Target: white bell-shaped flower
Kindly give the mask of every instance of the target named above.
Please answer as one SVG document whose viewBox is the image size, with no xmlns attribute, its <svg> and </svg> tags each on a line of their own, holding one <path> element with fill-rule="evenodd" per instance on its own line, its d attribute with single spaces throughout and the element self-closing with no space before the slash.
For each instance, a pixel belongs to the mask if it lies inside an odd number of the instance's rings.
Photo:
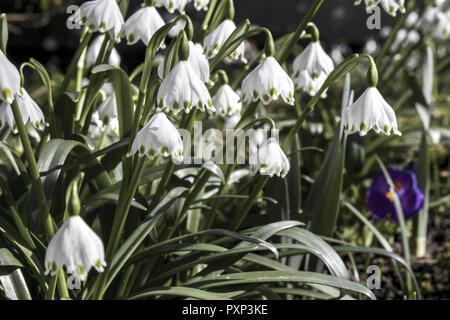
<svg viewBox="0 0 450 320">
<path fill-rule="evenodd" d="M 213 58 L 220 50 L 225 42 L 228 38 L 234 31 L 236 27 L 235 23 L 231 19 L 226 19 L 219 24 L 215 30 L 214 30 L 205 37 L 203 44 L 208 58 Z M 247 63 L 247 60 L 245 58 L 245 45 L 243 41 L 237 48 L 230 56 L 226 58 L 226 61 L 236 60 L 238 59 L 242 61 L 243 63 Z"/>
<path fill-rule="evenodd" d="M 238 115 L 241 113 L 242 107 L 242 103 L 240 100 L 240 96 L 227 84 L 223 84 L 217 91 L 215 95 L 212 98 L 212 102 L 218 114 L 223 117 L 227 116 Z"/>
<path fill-rule="evenodd" d="M 294 105 L 294 85 L 291 79 L 274 57 L 269 56 L 251 72 L 244 79 L 242 83 L 242 102 L 247 103 L 253 101 L 261 100 L 265 104 L 267 104 L 274 100 L 277 100 L 280 96 L 286 104 Z"/>
<path fill-rule="evenodd" d="M 37 104 L 29 95 L 27 91 L 23 88 L 21 88 L 18 94 L 15 95 L 18 106 L 24 123 L 30 122 L 35 128 L 40 129 L 47 125 L 42 111 Z"/>
<path fill-rule="evenodd" d="M 300 55 L 296 57 L 293 63 L 293 77 L 296 89 L 301 89 L 312 96 L 320 89 L 327 77 L 332 71 L 334 67 L 333 61 L 329 55 L 324 51 L 319 41 L 313 41 L 304 49 Z"/>
<path fill-rule="evenodd" d="M 158 106 L 157 111 L 171 110 L 176 114 L 183 110 L 187 113 L 194 107 L 204 112 L 206 108 L 213 112 L 215 112 L 208 89 L 199 77 L 194 69 L 188 61 L 182 60 L 175 64 L 175 65 L 162 82 L 158 91 L 157 98 Z"/>
<path fill-rule="evenodd" d="M 59 269 L 65 265 L 68 274 L 73 274 L 82 281 L 85 280 L 89 271 L 93 267 L 99 272 L 103 272 L 106 265 L 104 258 L 104 247 L 102 241 L 97 235 L 84 221 L 78 214 L 67 219 L 51 240 L 47 248 L 45 259 L 45 275 L 50 274 L 55 275 Z"/>
<path fill-rule="evenodd" d="M 84 2 L 81 6 L 78 13 L 82 23 L 88 26 L 90 31 L 109 32 L 112 37 L 118 42 L 120 42 L 121 31 L 124 25 L 124 20 L 116 0 L 96 0 Z"/>
<path fill-rule="evenodd" d="M 276 139 L 272 137 L 266 140 L 262 143 L 257 151 L 252 155 L 250 155 L 250 159 L 251 169 L 254 172 L 258 171 L 262 175 L 268 175 L 272 177 L 274 174 L 278 176 L 285 177 L 290 169 L 290 164 L 288 159 Z"/>
<path fill-rule="evenodd" d="M 19 92 L 20 86 L 20 75 L 16 67 L 9 61 L 1 49 L 0 52 L 0 93 L 2 100 L 10 104 L 12 103 L 15 94 Z"/>
<path fill-rule="evenodd" d="M 164 20 L 162 18 L 158 12 L 154 7 L 146 6 L 137 11 L 128 18 L 125 23 L 124 29 L 124 33 L 127 39 L 127 42 L 129 45 L 137 43 L 140 40 L 147 46 L 151 38 L 155 32 L 165 24 Z"/>
<path fill-rule="evenodd" d="M 100 52 L 102 44 L 104 40 L 104 35 L 99 35 L 101 36 L 96 37 L 89 46 L 86 53 L 86 60 L 85 64 L 86 68 L 88 68 L 94 65 Z M 115 48 L 113 48 L 110 55 L 108 62 L 111 65 L 115 66 L 119 66 L 121 61 L 121 60 L 120 56 Z"/>
<path fill-rule="evenodd" d="M 202 10 L 206 11 L 208 8 L 208 7 L 210 0 L 194 0 L 194 6 L 198 11 Z"/>
<path fill-rule="evenodd" d="M 189 56 L 187 61 L 189 62 L 191 66 L 197 74 L 202 81 L 211 85 L 213 85 L 212 81 L 209 80 L 210 74 L 210 69 L 208 60 L 203 52 L 203 48 L 199 43 L 195 44 L 191 41 L 189 41 Z M 158 65 L 158 76 L 163 80 L 164 67 L 164 63 L 165 59 L 163 58 L 162 62 Z"/>
<path fill-rule="evenodd" d="M 146 155 L 149 159 L 153 159 L 159 155 L 166 157 L 171 156 L 172 160 L 177 163 L 181 162 L 183 159 L 183 143 L 180 135 L 178 131 L 164 113 L 160 112 L 156 112 L 149 121 L 138 133 L 134 141 L 133 142 L 131 151 L 126 155 L 129 157 L 137 152 L 139 157 Z"/>
<path fill-rule="evenodd" d="M 176 9 L 177 10 L 181 13 L 184 13 L 185 11 L 185 6 L 192 0 L 156 0 L 156 6 L 161 7 L 159 6 L 164 6 L 170 13 L 174 13 Z"/>
<path fill-rule="evenodd" d="M 351 134 L 357 132 L 362 136 L 366 135 L 367 132 L 372 129 L 377 133 L 382 133 L 390 136 L 391 129 L 395 135 L 402 135 L 398 128 L 395 112 L 389 104 L 385 100 L 379 92 L 377 88 L 373 87 L 369 87 L 353 104 L 348 107 L 344 114 L 344 128 L 346 133 Z"/>
</svg>

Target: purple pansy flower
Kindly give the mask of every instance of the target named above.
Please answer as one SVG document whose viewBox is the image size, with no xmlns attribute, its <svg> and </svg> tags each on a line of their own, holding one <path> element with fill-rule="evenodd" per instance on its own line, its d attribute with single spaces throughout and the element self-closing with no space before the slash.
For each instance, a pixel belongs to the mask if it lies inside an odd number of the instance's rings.
<svg viewBox="0 0 450 320">
<path fill-rule="evenodd" d="M 403 170 L 393 167 L 387 170 L 393 182 L 401 203 L 405 219 L 408 219 L 414 216 L 422 206 L 424 201 L 424 197 L 417 185 L 416 177 L 413 171 L 409 170 Z M 391 213 L 390 221 L 398 221 L 393 199 L 394 201 L 393 194 L 390 192 L 388 184 L 383 173 L 380 173 L 374 178 L 370 187 L 366 194 L 368 206 L 372 217 L 375 219 L 384 219 L 388 213 Z"/>
</svg>

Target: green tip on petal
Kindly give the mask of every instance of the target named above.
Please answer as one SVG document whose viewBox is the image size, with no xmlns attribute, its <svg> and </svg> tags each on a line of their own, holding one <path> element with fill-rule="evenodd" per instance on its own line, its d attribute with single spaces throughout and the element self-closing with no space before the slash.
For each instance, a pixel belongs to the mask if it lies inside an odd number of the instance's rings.
<svg viewBox="0 0 450 320">
<path fill-rule="evenodd" d="M 366 124 L 363 122 L 360 124 L 360 131 L 362 132 L 366 132 L 367 128 Z"/>
</svg>

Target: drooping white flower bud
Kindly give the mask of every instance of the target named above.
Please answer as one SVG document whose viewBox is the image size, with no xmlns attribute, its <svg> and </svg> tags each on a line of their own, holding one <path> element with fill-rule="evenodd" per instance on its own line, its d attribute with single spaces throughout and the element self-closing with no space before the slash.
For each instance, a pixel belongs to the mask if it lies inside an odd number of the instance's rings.
<svg viewBox="0 0 450 320">
<path fill-rule="evenodd" d="M 313 41 L 304 49 L 300 55 L 296 57 L 293 63 L 293 73 L 292 77 L 294 81 L 296 89 L 301 89 L 309 94 L 309 95 L 314 96 L 324 83 L 327 77 L 335 67 L 331 58 L 323 49 L 319 41 Z"/>
<path fill-rule="evenodd" d="M 215 94 L 212 99 L 213 104 L 218 114 L 223 117 L 227 116 L 238 115 L 241 113 L 242 107 L 242 102 L 240 101 L 240 97 L 228 84 L 224 84 L 219 88 Z"/>
<path fill-rule="evenodd" d="M 251 72 L 244 79 L 242 83 L 242 102 L 247 103 L 254 101 L 261 100 L 264 104 L 268 104 L 272 101 L 277 100 L 280 96 L 286 104 L 294 105 L 294 85 L 291 79 L 274 57 L 269 56 Z"/>
<path fill-rule="evenodd" d="M 146 6 L 133 13 L 126 21 L 124 28 L 124 34 L 127 38 L 127 42 L 129 45 L 137 43 L 140 39 L 147 47 L 151 38 L 156 31 L 160 28 L 166 24 L 158 12 L 154 7 Z"/>
<path fill-rule="evenodd" d="M 78 14 L 82 24 L 86 24 L 91 32 L 98 31 L 102 33 L 109 32 L 111 36 L 115 41 L 120 42 L 121 31 L 124 25 L 124 20 L 116 0 L 94 0 L 85 2 L 81 5 Z"/>
<path fill-rule="evenodd" d="M 344 114 L 344 128 L 347 133 L 350 134 L 357 132 L 362 136 L 366 135 L 368 131 L 372 129 L 377 133 L 382 133 L 390 136 L 391 129 L 395 135 L 402 135 L 398 128 L 395 112 L 389 104 L 385 100 L 379 92 L 377 88 L 373 87 L 369 87 L 353 104 L 348 107 Z"/>
<path fill-rule="evenodd" d="M 164 113 L 160 112 L 156 112 L 149 121 L 138 133 L 134 141 L 133 142 L 131 151 L 127 155 L 128 158 L 137 152 L 139 157 L 146 156 L 150 159 L 154 159 L 158 155 L 165 157 L 171 156 L 172 160 L 177 163 L 181 162 L 183 159 L 183 143 L 180 134 Z"/>
<path fill-rule="evenodd" d="M 68 274 L 73 274 L 82 281 L 86 280 L 87 275 L 93 266 L 98 272 L 103 272 L 106 265 L 104 258 L 104 247 L 102 241 L 97 235 L 84 221 L 80 216 L 76 215 L 67 219 L 51 240 L 47 248 L 45 259 L 45 275 L 50 274 L 55 275 L 59 269 L 65 265 Z"/>
<path fill-rule="evenodd" d="M 208 90 L 191 65 L 188 61 L 182 60 L 177 63 L 163 80 L 158 91 L 157 98 L 157 111 L 171 110 L 176 114 L 183 110 L 187 113 L 194 107 L 204 112 L 206 108 L 214 112 L 215 110 L 212 103 L 210 95 Z"/>
<path fill-rule="evenodd" d="M 250 165 L 253 172 L 259 171 L 260 175 L 268 175 L 272 177 L 274 174 L 278 176 L 285 177 L 290 169 L 290 164 L 288 159 L 276 139 L 272 137 L 264 141 L 259 147 L 255 154 L 249 156 L 257 162 Z"/>
</svg>

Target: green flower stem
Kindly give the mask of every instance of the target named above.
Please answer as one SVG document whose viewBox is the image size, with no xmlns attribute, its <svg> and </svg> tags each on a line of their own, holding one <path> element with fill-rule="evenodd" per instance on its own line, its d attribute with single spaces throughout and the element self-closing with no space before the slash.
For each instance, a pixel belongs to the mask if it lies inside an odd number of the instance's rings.
<svg viewBox="0 0 450 320">
<path fill-rule="evenodd" d="M 106 251 L 106 258 L 108 265 L 105 270 L 99 277 L 98 280 L 97 289 L 95 297 L 97 299 L 101 299 L 104 294 L 106 281 L 109 273 L 108 266 L 110 266 L 113 256 L 116 251 L 120 241 L 124 225 L 127 218 L 131 203 L 138 187 L 140 178 L 144 169 L 145 158 L 138 159 L 136 167 L 129 183 L 122 181 L 119 198 L 115 212 L 112 229 Z"/>
<path fill-rule="evenodd" d="M 36 247 L 27 228 L 23 222 L 17 209 L 14 198 L 10 191 L 8 185 L 0 175 L 0 190 L 2 194 L 14 220 L 16 226 L 20 234 L 25 241 L 29 248 L 27 249 L 34 250 Z"/>
<path fill-rule="evenodd" d="M 317 27 L 313 22 L 309 22 L 306 26 L 312 29 L 311 38 L 313 42 L 315 42 L 319 41 L 320 37 L 320 33 Z"/>
<path fill-rule="evenodd" d="M 378 75 L 377 66 L 375 63 L 375 62 L 372 57 L 368 54 L 363 54 L 359 57 L 362 58 L 367 58 L 369 61 L 370 66 L 367 74 L 368 81 L 370 86 L 372 87 L 376 87 L 378 83 Z"/>
<path fill-rule="evenodd" d="M 209 4 L 207 12 L 202 23 L 201 30 L 202 28 L 203 34 L 208 30 L 208 26 L 215 8 L 217 4 L 217 0 L 211 0 Z M 203 40 L 202 38 L 201 40 Z"/>
<path fill-rule="evenodd" d="M 89 129 L 92 114 L 93 114 L 92 106 L 94 105 L 94 102 L 98 96 L 98 91 L 103 83 L 105 75 L 95 73 L 90 81 L 87 89 L 85 98 L 83 102 L 82 114 L 80 118 L 80 126 L 82 129 L 81 134 L 87 134 Z M 94 67 L 101 64 L 107 63 L 115 43 L 114 40 L 109 39 L 109 36 L 105 36 L 100 52 L 94 64 Z"/>
<path fill-rule="evenodd" d="M 235 163 L 234 163 L 230 165 L 227 165 L 225 173 L 225 180 L 221 185 L 217 194 L 218 197 L 214 199 L 210 211 L 203 229 L 206 230 L 211 228 L 215 220 L 221 201 L 221 200 L 220 196 L 225 194 L 228 190 L 229 186 L 228 182 L 231 174 L 233 171 L 235 167 Z M 237 156 L 237 152 L 235 155 L 235 160 Z"/>
<path fill-rule="evenodd" d="M 401 234 L 402 244 L 405 261 L 411 267 L 411 261 L 410 250 L 405 221 L 403 210 L 400 201 L 399 197 L 396 191 L 395 192 L 395 187 L 393 182 L 386 168 L 380 158 L 376 154 L 375 157 L 385 177 L 390 189 L 391 194 L 393 195 L 394 201 L 394 205 L 396 210 L 399 223 L 401 227 Z M 408 291 L 411 297 L 413 293 L 412 290 L 411 276 L 408 272 L 406 276 L 407 288 Z"/>
<path fill-rule="evenodd" d="M 117 206 L 114 217 L 112 230 L 106 252 L 106 258 L 110 265 L 114 253 L 117 249 L 133 198 L 138 186 L 140 178 L 143 172 L 145 158 L 133 160 L 136 156 L 131 159 L 125 159 L 123 162 L 123 169 L 124 173 Z M 139 92 L 130 140 L 128 149 L 130 149 L 139 129 L 139 124 L 143 113 L 144 99 L 147 93 L 147 88 L 152 70 L 154 57 L 158 48 L 172 27 L 176 25 L 180 19 L 186 20 L 186 28 L 192 25 L 189 18 L 185 15 L 181 15 L 174 20 L 161 28 L 155 33 L 151 39 L 146 51 L 145 61 L 139 88 Z M 96 285 L 95 299 L 100 299 L 104 296 L 106 282 L 109 274 L 109 269 L 107 268 L 104 273 L 99 276 Z"/>
<path fill-rule="evenodd" d="M 150 213 L 157 205 L 160 201 L 163 195 L 166 190 L 167 185 L 168 185 L 172 175 L 174 167 L 174 163 L 170 159 L 166 165 L 165 170 L 162 177 L 157 189 L 151 200 L 151 202 L 148 208 L 147 212 Z"/>
<path fill-rule="evenodd" d="M 182 208 L 173 226 L 169 230 L 169 232 L 167 232 L 167 236 L 162 239 L 163 241 L 171 238 L 174 233 L 178 228 L 181 223 L 184 219 L 186 213 L 191 205 L 198 196 L 205 186 L 212 174 L 209 170 L 202 169 L 198 174 L 194 183 L 193 187 L 186 197 Z"/>
<path fill-rule="evenodd" d="M 53 235 L 54 235 L 54 231 L 49 210 L 45 196 L 44 190 L 41 182 L 39 173 L 34 155 L 25 125 L 21 116 L 19 108 L 15 99 L 11 105 L 11 106 L 15 121 L 21 140 L 24 150 L 25 156 L 27 160 L 29 167 L 30 175 L 33 184 L 36 190 L 36 198 L 37 198 L 42 221 L 44 225 L 44 229 L 46 234 L 47 240 L 50 240 Z"/>
<path fill-rule="evenodd" d="M 71 79 L 76 71 L 77 65 L 80 58 L 80 57 L 87 47 L 91 38 L 93 34 L 94 33 L 85 32 L 86 29 L 84 28 L 82 33 L 81 40 L 80 44 L 70 64 L 65 76 L 64 80 L 59 89 L 59 93 L 66 91 Z"/>
<path fill-rule="evenodd" d="M 409 1 L 407 5 L 408 5 L 407 12 L 404 14 L 398 19 L 388 37 L 385 41 L 381 49 L 376 58 L 375 62 L 378 67 L 381 68 L 381 62 L 383 58 L 388 52 L 393 42 L 394 41 L 399 30 L 402 29 L 407 17 L 410 12 L 414 7 L 414 0 L 410 0 L 412 1 Z"/>
<path fill-rule="evenodd" d="M 282 48 L 281 47 L 277 54 L 277 59 L 280 64 L 284 63 L 287 59 L 292 50 L 297 42 L 300 38 L 302 33 L 306 28 L 308 24 L 316 14 L 323 2 L 323 0 L 317 0 L 307 13 L 306 15 L 297 28 L 295 32 L 291 37 L 290 40 L 285 43 Z"/>
<path fill-rule="evenodd" d="M 236 28 L 228 38 L 222 46 L 219 51 L 216 55 L 210 62 L 210 68 L 211 72 L 217 64 L 232 54 L 239 46 L 245 38 L 251 35 L 249 32 L 250 20 L 246 19 L 239 25 Z"/>
<path fill-rule="evenodd" d="M 237 231 L 240 226 L 245 219 L 249 211 L 255 202 L 259 194 L 269 180 L 270 176 L 263 175 L 259 177 L 254 188 L 253 189 L 243 207 L 236 211 L 231 223 L 229 229 L 233 231 Z"/>
<path fill-rule="evenodd" d="M 28 163 L 32 184 L 34 185 L 42 222 L 44 226 L 44 230 L 48 241 L 53 237 L 54 233 L 53 225 L 45 195 L 39 172 L 37 168 L 37 164 L 24 122 L 20 113 L 19 107 L 15 99 L 11 105 L 11 106 L 17 128 L 19 132 L 20 138 L 24 149 L 24 153 Z M 58 287 L 62 297 L 69 297 L 64 275 L 62 271 L 57 275 L 58 281 Z"/>
</svg>

